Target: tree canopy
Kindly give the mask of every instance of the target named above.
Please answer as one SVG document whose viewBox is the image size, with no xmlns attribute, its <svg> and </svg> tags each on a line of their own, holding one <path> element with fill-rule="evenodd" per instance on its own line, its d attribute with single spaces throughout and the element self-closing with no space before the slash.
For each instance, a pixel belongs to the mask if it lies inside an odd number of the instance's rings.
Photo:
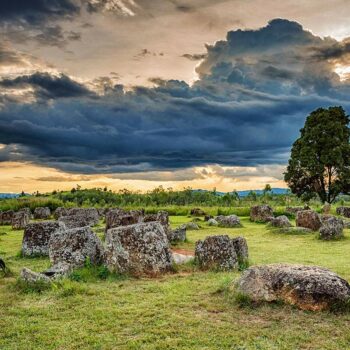
<svg viewBox="0 0 350 350">
<path fill-rule="evenodd" d="M 312 112 L 307 118 L 304 126 L 300 131 L 300 136 L 294 143 L 291 151 L 291 155 L 285 176 L 285 180 L 294 194 L 307 200 L 318 195 L 322 202 L 332 203 L 340 193 L 350 194 L 350 146 L 349 141 L 350 135 L 349 122 L 349 118 L 342 107 L 331 107 L 327 109 L 320 108 Z"/>
</svg>

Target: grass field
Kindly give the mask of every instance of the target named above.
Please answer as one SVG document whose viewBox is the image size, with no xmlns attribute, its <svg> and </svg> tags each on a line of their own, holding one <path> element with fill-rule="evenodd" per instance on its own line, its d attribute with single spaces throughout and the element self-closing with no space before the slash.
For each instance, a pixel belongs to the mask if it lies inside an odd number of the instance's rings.
<svg viewBox="0 0 350 350">
<path fill-rule="evenodd" d="M 189 265 L 181 268 L 176 274 L 169 274 L 157 279 L 140 279 L 109 277 L 102 279 L 87 276 L 79 281 L 66 280 L 53 289 L 37 293 L 26 293 L 16 287 L 16 279 L 23 265 L 38 271 L 50 265 L 47 258 L 21 258 L 19 254 L 23 231 L 12 231 L 10 227 L 0 227 L 0 254 L 7 262 L 13 272 L 13 276 L 0 279 L 0 349 L 200 349 L 232 349 L 237 350 L 290 349 L 350 349 L 350 314 L 325 312 L 317 313 L 305 312 L 289 306 L 277 305 L 264 305 L 257 307 L 240 307 L 225 287 L 233 280 L 239 277 L 239 272 L 222 273 L 202 272 Z M 232 236 L 242 235 L 247 238 L 250 251 L 251 264 L 285 262 L 322 265 L 329 268 L 350 281 L 350 230 L 345 230 L 345 239 L 333 242 L 325 242 L 318 240 L 315 234 L 284 235 L 271 232 L 262 224 L 251 224 L 248 218 L 242 218 L 243 228 L 229 229 L 207 227 L 203 221 L 200 231 L 188 231 L 188 241 L 176 247 L 193 251 L 195 241 L 209 235 L 226 233 Z M 171 218 L 172 225 L 176 226 L 191 219 L 183 216 Z"/>
</svg>

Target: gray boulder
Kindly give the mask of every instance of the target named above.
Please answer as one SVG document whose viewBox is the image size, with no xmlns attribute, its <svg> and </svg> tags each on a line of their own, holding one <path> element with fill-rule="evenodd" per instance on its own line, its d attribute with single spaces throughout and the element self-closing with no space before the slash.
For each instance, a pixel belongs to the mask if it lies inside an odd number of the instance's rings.
<svg viewBox="0 0 350 350">
<path fill-rule="evenodd" d="M 227 216 L 221 215 L 217 216 L 216 215 L 215 219 L 220 227 L 224 227 L 228 228 L 233 227 L 239 227 L 241 226 L 240 219 L 235 215 L 229 215 Z"/>
<path fill-rule="evenodd" d="M 83 227 L 63 231 L 61 232 L 57 231 L 51 235 L 49 242 L 49 253 L 50 261 L 53 267 L 45 272 L 47 273 L 50 271 L 56 274 L 65 274 L 75 268 L 84 266 L 84 265 L 88 258 L 90 263 L 95 265 L 103 263 L 104 253 L 103 245 L 100 240 L 91 229 L 90 227 Z"/>
<path fill-rule="evenodd" d="M 29 222 L 30 221 L 30 217 L 27 212 L 23 211 L 24 212 L 19 212 L 15 213 L 12 219 L 12 229 L 16 230 L 23 229 L 24 229 Z"/>
<path fill-rule="evenodd" d="M 106 264 L 109 270 L 121 273 L 127 273 L 135 276 L 148 275 L 152 276 L 169 271 L 173 269 L 172 265 L 173 261 L 169 245 L 168 239 L 161 224 L 157 222 L 142 223 L 114 228 L 107 231 L 106 236 Z"/>
<path fill-rule="evenodd" d="M 344 220 L 343 221 L 344 229 L 350 229 L 350 221 Z"/>
<path fill-rule="evenodd" d="M 321 219 L 319 214 L 312 210 L 305 210 L 297 212 L 296 219 L 296 226 L 301 227 L 309 228 L 313 231 L 318 231 L 320 228 L 322 224 Z"/>
<path fill-rule="evenodd" d="M 10 225 L 12 224 L 12 220 L 15 213 L 13 210 L 9 210 L 7 211 L 1 212 L 0 219 L 0 224 L 3 225 Z"/>
<path fill-rule="evenodd" d="M 269 264 L 271 265 L 253 266 L 245 271 L 237 284 L 238 291 L 246 295 L 253 301 L 274 301 L 281 300 L 290 304 L 295 305 L 301 309 L 315 311 L 327 309 L 336 303 L 349 301 L 350 295 L 350 287 L 348 282 L 329 270 L 321 267 L 286 264 Z"/>
<path fill-rule="evenodd" d="M 208 226 L 217 226 L 219 225 L 218 221 L 213 218 L 209 219 L 207 222 Z"/>
<path fill-rule="evenodd" d="M 158 213 L 156 214 L 148 214 L 143 217 L 142 222 L 150 222 L 159 221 L 166 233 L 170 230 L 169 223 L 169 215 L 167 211 L 158 211 Z"/>
<path fill-rule="evenodd" d="M 21 208 L 17 213 L 25 213 L 29 216 L 30 220 L 32 218 L 32 214 L 30 208 L 26 207 L 25 208 Z"/>
<path fill-rule="evenodd" d="M 22 244 L 22 254 L 25 256 L 31 256 L 40 255 L 49 256 L 49 242 L 50 238 L 54 233 L 59 232 L 61 233 L 65 228 L 64 224 L 56 221 L 48 221 L 42 222 L 30 223 L 25 227 Z"/>
<path fill-rule="evenodd" d="M 327 240 L 338 239 L 344 236 L 343 235 L 344 224 L 343 220 L 333 216 L 331 216 L 325 219 L 324 218 L 322 225 L 320 229 L 319 234 L 320 239 Z"/>
<path fill-rule="evenodd" d="M 169 242 L 184 242 L 186 239 L 186 228 L 181 226 L 173 230 L 172 229 L 168 229 L 168 231 L 166 232 Z"/>
<path fill-rule="evenodd" d="M 250 220 L 254 222 L 261 222 L 263 223 L 271 221 L 274 215 L 273 214 L 273 209 L 268 205 L 257 205 L 250 208 Z"/>
<path fill-rule="evenodd" d="M 284 215 L 273 218 L 269 223 L 269 225 L 272 227 L 282 228 L 283 227 L 291 227 L 292 225 L 289 220 L 287 216 Z"/>
<path fill-rule="evenodd" d="M 215 236 L 207 236 L 204 240 L 200 240 L 196 242 L 195 251 L 195 258 L 200 268 L 205 270 L 209 269 L 220 270 L 230 270 L 236 268 L 238 265 L 238 259 L 233 241 L 229 236 L 225 235 L 219 235 Z"/>
<path fill-rule="evenodd" d="M 188 255 L 175 252 L 172 253 L 172 254 L 174 262 L 177 264 L 184 264 L 194 259 L 194 256 L 192 255 Z"/>
<path fill-rule="evenodd" d="M 50 208 L 46 207 L 36 207 L 34 211 L 34 219 L 49 219 L 51 215 L 51 213 Z"/>
</svg>

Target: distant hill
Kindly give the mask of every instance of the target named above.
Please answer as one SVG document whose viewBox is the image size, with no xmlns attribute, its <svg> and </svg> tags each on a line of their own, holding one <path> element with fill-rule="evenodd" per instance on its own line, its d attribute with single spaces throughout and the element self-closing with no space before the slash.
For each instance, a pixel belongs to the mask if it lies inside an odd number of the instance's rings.
<svg viewBox="0 0 350 350">
<path fill-rule="evenodd" d="M 263 194 L 263 190 L 245 190 L 241 191 L 237 191 L 240 197 L 245 197 L 252 191 L 256 193 L 257 195 L 261 195 Z M 286 188 L 272 188 L 271 192 L 274 194 L 278 195 L 282 195 L 287 194 L 289 190 Z M 226 192 L 222 192 L 218 191 L 216 192 L 218 196 L 222 196 L 226 194 Z M 210 191 L 199 189 L 198 190 L 194 190 L 194 191 L 201 192 L 210 192 Z"/>
<path fill-rule="evenodd" d="M 16 198 L 20 196 L 20 194 L 10 193 L 0 193 L 0 199 L 12 198 Z"/>
</svg>

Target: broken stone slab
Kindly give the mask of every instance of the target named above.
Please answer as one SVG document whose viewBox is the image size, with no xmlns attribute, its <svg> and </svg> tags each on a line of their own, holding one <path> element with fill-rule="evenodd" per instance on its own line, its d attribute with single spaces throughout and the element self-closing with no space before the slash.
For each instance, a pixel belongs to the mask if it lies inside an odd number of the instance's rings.
<svg viewBox="0 0 350 350">
<path fill-rule="evenodd" d="M 27 268 L 23 268 L 21 271 L 20 276 L 20 278 L 24 281 L 28 283 L 36 283 L 40 282 L 49 284 L 51 283 L 51 279 L 47 276 L 44 274 L 35 272 Z"/>
<path fill-rule="evenodd" d="M 105 240 L 106 244 L 106 264 L 109 270 L 121 273 L 127 273 L 135 276 L 144 275 L 149 275 L 154 276 L 168 271 L 172 271 L 172 265 L 173 261 L 167 236 L 161 224 L 157 222 L 142 223 L 114 228 L 107 231 Z"/>
<path fill-rule="evenodd" d="M 42 221 L 44 222 L 29 223 L 25 228 L 22 243 L 22 254 L 25 256 L 31 256 L 40 255 L 49 256 L 49 241 L 51 236 L 57 232 L 63 232 L 66 228 L 64 224 L 57 221 Z"/>
<path fill-rule="evenodd" d="M 350 287 L 349 283 L 328 269 L 316 266 L 310 266 L 287 264 L 270 264 L 268 265 L 254 266 L 246 270 L 237 283 L 237 291 L 247 296 L 253 301 L 276 301 L 280 300 L 286 303 L 294 305 L 304 310 L 315 311 L 329 309 L 331 306 L 340 302 L 348 302 L 350 297 Z"/>
</svg>

